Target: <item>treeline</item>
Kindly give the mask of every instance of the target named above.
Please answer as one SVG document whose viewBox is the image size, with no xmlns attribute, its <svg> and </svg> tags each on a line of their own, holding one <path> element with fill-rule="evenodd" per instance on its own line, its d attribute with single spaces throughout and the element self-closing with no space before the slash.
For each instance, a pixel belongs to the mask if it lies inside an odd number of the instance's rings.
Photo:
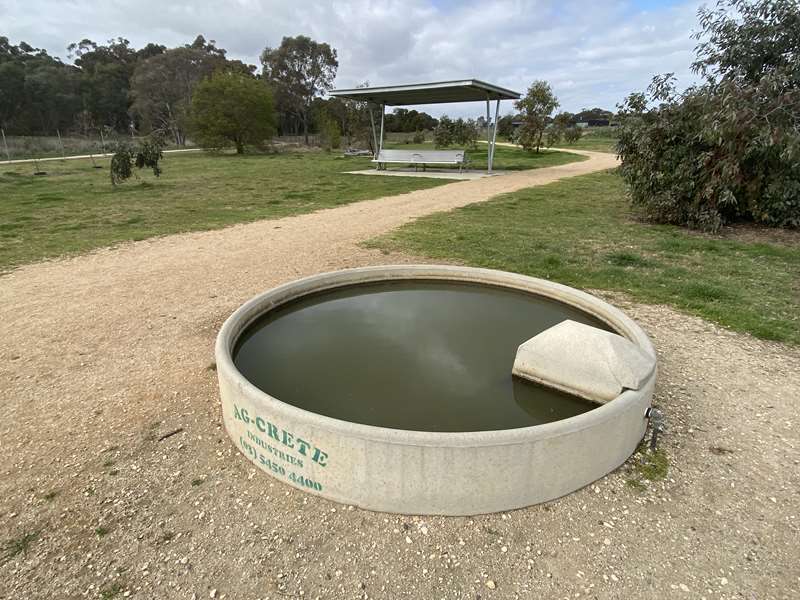
<svg viewBox="0 0 800 600">
<path fill-rule="evenodd" d="M 335 48 L 303 36 L 283 39 L 279 48 L 265 48 L 261 55 L 261 73 L 252 65 L 227 58 L 225 49 L 199 35 L 192 43 L 173 48 L 152 42 L 137 50 L 127 39 L 119 38 L 100 44 L 86 38 L 67 47 L 71 64 L 25 42 L 15 45 L 0 35 L 0 125 L 8 135 L 52 135 L 57 131 L 96 136 L 100 130 L 122 133 L 160 133 L 175 144 L 184 145 L 189 128 L 189 112 L 194 91 L 200 82 L 216 72 L 229 72 L 264 81 L 274 96 L 277 131 L 282 134 L 306 134 L 336 127 L 339 134 L 348 134 L 348 106 L 336 99 L 323 99 L 324 93 L 332 88 L 338 64 Z M 386 115 L 386 132 L 410 132 L 434 129 L 438 121 L 426 113 L 404 109 L 398 109 Z"/>
<path fill-rule="evenodd" d="M 163 45 L 151 43 L 140 49 L 133 48 L 128 40 L 121 38 L 100 45 L 86 38 L 67 47 L 74 64 L 66 64 L 43 49 L 35 48 L 24 42 L 12 46 L 7 37 L 0 37 L 0 124 L 8 134 L 25 135 L 52 134 L 57 130 L 74 132 L 87 135 L 102 128 L 122 132 L 132 130 L 159 130 L 181 145 L 184 141 L 186 113 L 195 84 L 219 68 L 253 75 L 255 68 L 239 61 L 226 59 L 226 51 L 198 36 L 193 43 L 169 50 Z"/>
</svg>

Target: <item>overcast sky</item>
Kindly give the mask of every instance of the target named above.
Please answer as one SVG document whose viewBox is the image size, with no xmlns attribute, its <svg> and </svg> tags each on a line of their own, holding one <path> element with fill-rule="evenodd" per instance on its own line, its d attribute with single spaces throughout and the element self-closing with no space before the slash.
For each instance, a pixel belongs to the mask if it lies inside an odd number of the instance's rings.
<svg viewBox="0 0 800 600">
<path fill-rule="evenodd" d="M 474 77 L 522 92 L 535 78 L 550 81 L 563 109 L 574 112 L 591 105 L 611 109 L 629 92 L 645 88 L 654 74 L 672 71 L 687 85 L 693 80 L 689 71 L 694 43 L 690 36 L 697 27 L 696 11 L 701 1 L 642 0 L 609 2 L 510 0 L 461 1 L 457 0 L 242 0 L 209 2 L 205 0 L 98 0 L 94 2 L 63 0 L 0 0 L 0 33 L 15 43 L 23 40 L 66 59 L 66 45 L 84 38 L 100 41 L 123 35 L 137 48 L 151 41 L 171 46 L 190 43 L 198 33 L 228 50 L 230 56 L 258 65 L 258 56 L 265 46 L 279 46 L 282 37 L 303 34 L 336 47 L 340 64 L 336 87 L 352 87 L 366 80 L 375 85 L 412 83 Z M 425 106 L 434 115 L 478 116 L 483 109 L 479 104 Z M 510 101 L 500 110 L 511 112 Z"/>
</svg>

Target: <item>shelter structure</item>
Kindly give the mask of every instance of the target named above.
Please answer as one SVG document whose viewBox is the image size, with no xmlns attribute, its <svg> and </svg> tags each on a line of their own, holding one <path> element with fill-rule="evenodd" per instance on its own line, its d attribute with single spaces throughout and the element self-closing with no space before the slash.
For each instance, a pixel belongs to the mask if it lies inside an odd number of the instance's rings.
<svg viewBox="0 0 800 600">
<path fill-rule="evenodd" d="M 331 91 L 329 96 L 365 102 L 369 105 L 376 160 L 383 149 L 385 112 L 387 106 L 408 106 L 412 105 L 485 101 L 486 105 L 488 174 L 492 172 L 494 154 L 495 150 L 500 101 L 520 99 L 520 93 L 475 79 L 389 86 L 340 89 Z M 376 127 L 374 109 L 380 107 L 380 129 Z M 491 101 L 495 102 L 494 120 L 491 119 Z"/>
</svg>

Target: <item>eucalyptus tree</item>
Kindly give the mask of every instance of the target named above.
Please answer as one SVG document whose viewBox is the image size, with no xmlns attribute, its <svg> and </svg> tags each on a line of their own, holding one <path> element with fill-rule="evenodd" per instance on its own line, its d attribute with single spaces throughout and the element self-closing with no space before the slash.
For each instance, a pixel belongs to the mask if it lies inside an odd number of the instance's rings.
<svg viewBox="0 0 800 600">
<path fill-rule="evenodd" d="M 338 67 L 337 52 L 327 43 L 317 42 L 306 36 L 301 35 L 294 37 L 284 37 L 279 47 L 275 48 L 266 47 L 259 58 L 263 67 L 262 76 L 274 91 L 278 110 L 286 116 L 299 122 L 307 144 L 314 99 L 323 95 L 332 88 Z"/>
<path fill-rule="evenodd" d="M 226 59 L 226 50 L 216 47 L 214 40 L 207 42 L 201 35 L 191 44 L 167 50 L 138 63 L 131 79 L 131 92 L 133 100 L 131 107 L 132 114 L 139 119 L 144 129 L 168 136 L 178 145 L 185 145 L 189 113 L 195 88 L 201 80 L 212 75 L 217 69 L 251 76 L 255 68 L 239 61 Z"/>
<path fill-rule="evenodd" d="M 529 151 L 534 149 L 538 153 L 542 145 L 542 139 L 551 114 L 558 107 L 559 103 L 547 81 L 537 80 L 532 83 L 524 97 L 515 102 L 515 107 L 519 112 L 522 123 L 517 132 L 517 140 L 522 147 Z"/>
</svg>

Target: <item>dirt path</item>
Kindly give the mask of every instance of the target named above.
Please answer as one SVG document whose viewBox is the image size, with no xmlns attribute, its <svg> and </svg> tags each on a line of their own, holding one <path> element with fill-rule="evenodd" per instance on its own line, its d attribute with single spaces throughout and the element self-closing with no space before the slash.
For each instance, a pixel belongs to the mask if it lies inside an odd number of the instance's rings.
<svg viewBox="0 0 800 600">
<path fill-rule="evenodd" d="M 589 161 L 483 180 L 458 183 L 301 216 L 140 242 L 75 258 L 26 266 L 0 279 L 0 407 L 0 544 L 0 598 L 417 598 L 425 600 L 443 598 L 792 598 L 800 594 L 798 394 L 800 390 L 800 351 L 728 332 L 668 309 L 617 302 L 642 323 L 661 354 L 658 401 L 667 411 L 671 429 L 664 442 L 673 463 L 669 478 L 640 493 L 627 485 L 624 469 L 579 492 L 543 506 L 476 518 L 418 518 L 376 514 L 310 497 L 269 479 L 238 454 L 221 429 L 212 351 L 215 334 L 225 317 L 249 296 L 292 278 L 337 268 L 414 260 L 361 249 L 358 243 L 424 214 L 483 200 L 492 195 L 614 165 L 614 156 L 591 153 Z"/>
</svg>

